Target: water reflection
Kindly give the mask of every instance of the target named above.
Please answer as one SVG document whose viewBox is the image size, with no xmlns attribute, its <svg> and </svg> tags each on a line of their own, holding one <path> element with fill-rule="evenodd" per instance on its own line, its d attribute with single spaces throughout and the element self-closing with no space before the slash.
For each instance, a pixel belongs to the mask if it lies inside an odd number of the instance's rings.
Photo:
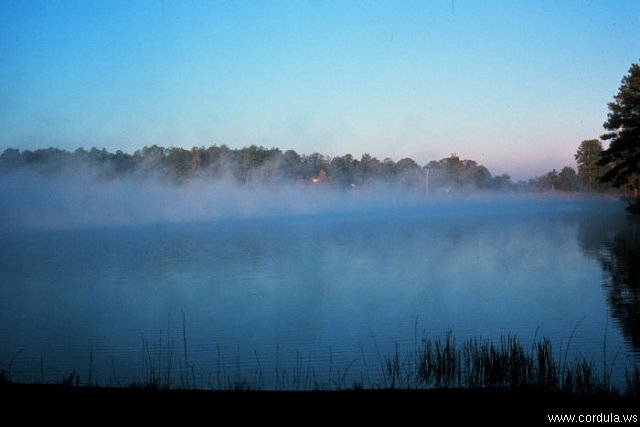
<svg viewBox="0 0 640 427">
<path fill-rule="evenodd" d="M 602 221 L 602 218 L 586 218 L 580 225 L 579 239 L 585 253 L 597 258 L 601 266 L 604 277 L 603 285 L 613 320 L 623 333 L 626 342 L 632 348 L 636 359 L 640 358 L 640 223 L 638 218 L 632 217 L 614 217 L 607 221 Z"/>
<path fill-rule="evenodd" d="M 520 205 L 514 202 L 490 208 L 477 203 L 445 211 L 413 211 L 340 216 L 238 220 L 212 223 L 141 226 L 107 229 L 0 233 L 0 369 L 9 369 L 14 379 L 55 381 L 74 371 L 104 384 L 115 378 L 123 385 L 148 373 L 149 358 L 173 355 L 172 366 L 185 365 L 187 351 L 180 351 L 181 340 L 188 341 L 188 363 L 203 378 L 225 372 L 250 380 L 261 370 L 264 386 L 277 384 L 276 367 L 295 368 L 302 358 L 322 383 L 338 370 L 350 369 L 345 381 L 374 382 L 379 356 L 413 351 L 420 334 L 433 339 L 452 329 L 459 341 L 475 337 L 496 340 L 506 333 L 520 337 L 527 349 L 537 337 L 549 337 L 555 348 L 566 348 L 568 335 L 579 324 L 568 353 L 570 361 L 577 354 L 602 366 L 603 334 L 609 315 L 617 320 L 609 322 L 606 361 L 611 361 L 617 349 L 638 355 L 637 323 L 638 255 L 625 247 L 639 248 L 635 223 L 627 222 L 620 206 L 605 203 L 560 205 Z M 622 354 L 614 365 L 620 379 L 629 362 Z M 603 293 L 602 270 L 608 279 Z M 180 322 L 185 312 L 186 328 Z"/>
</svg>

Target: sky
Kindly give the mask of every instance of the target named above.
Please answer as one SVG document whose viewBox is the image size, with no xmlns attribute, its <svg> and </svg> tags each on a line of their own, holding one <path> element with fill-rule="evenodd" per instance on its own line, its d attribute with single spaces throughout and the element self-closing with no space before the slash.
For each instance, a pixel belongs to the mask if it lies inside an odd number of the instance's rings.
<svg viewBox="0 0 640 427">
<path fill-rule="evenodd" d="M 491 1 L 440 0 L 424 1 L 310 1 L 33 0 L 0 0 L 0 151 L 10 147 L 22 149 L 95 147 L 132 152 L 147 145 L 191 147 L 227 144 L 231 148 L 257 145 L 333 156 L 368 153 L 380 159 L 410 157 L 422 164 L 455 154 L 487 166 L 493 174 L 509 173 L 514 179 L 527 179 L 567 165 L 575 167 L 574 155 L 580 142 L 603 135 L 608 106 L 631 64 L 640 60 L 640 2 L 635 0 Z"/>
</svg>

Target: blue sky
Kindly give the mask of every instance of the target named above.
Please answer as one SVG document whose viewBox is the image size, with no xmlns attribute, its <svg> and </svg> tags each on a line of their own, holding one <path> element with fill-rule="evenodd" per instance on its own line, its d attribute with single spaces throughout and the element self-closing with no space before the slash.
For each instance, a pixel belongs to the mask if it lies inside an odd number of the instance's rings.
<svg viewBox="0 0 640 427">
<path fill-rule="evenodd" d="M 608 107 L 630 65 L 640 59 L 640 2 L 631 0 L 533 1 L 247 1 L 93 0 L 61 1 L 0 0 L 0 150 L 10 147 L 29 149 L 52 146 L 68 149 L 94 146 L 130 152 L 146 145 L 183 146 L 225 144 L 237 149 L 252 144 L 333 155 L 369 153 L 381 159 L 411 157 L 422 164 L 454 153 L 487 165 L 493 174 L 508 173 L 520 180 L 574 163 L 573 156 L 581 140 L 601 136 Z"/>
</svg>

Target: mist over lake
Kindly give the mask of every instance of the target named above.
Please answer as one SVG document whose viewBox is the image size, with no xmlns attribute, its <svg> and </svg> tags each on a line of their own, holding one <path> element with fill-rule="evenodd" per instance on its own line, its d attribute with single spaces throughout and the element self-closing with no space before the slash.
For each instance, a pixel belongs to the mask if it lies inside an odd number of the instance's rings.
<svg viewBox="0 0 640 427">
<path fill-rule="evenodd" d="M 531 420 L 557 402 L 572 409 L 596 405 L 613 421 L 600 404 L 634 403 L 640 395 L 640 15 L 639 1 L 490 2 L 466 1 L 214 1 L 22 0 L 0 2 L 0 241 L 0 391 L 35 409 L 34 394 L 57 409 L 72 407 L 67 392 L 99 401 L 121 410 L 110 396 L 130 397 L 140 413 L 137 396 L 170 403 L 163 410 L 200 399 L 215 417 L 231 398 L 267 418 L 244 398 L 254 396 L 281 417 L 281 408 L 309 397 L 323 413 L 327 402 L 346 395 L 361 402 L 345 405 L 356 414 L 377 417 L 382 406 L 402 415 L 394 403 L 415 403 L 421 417 L 483 412 L 493 421 L 520 406 Z"/>
<path fill-rule="evenodd" d="M 0 234 L 0 363 L 16 380 L 56 382 L 73 371 L 84 381 L 127 383 L 143 380 L 150 365 L 165 373 L 170 360 L 174 383 L 187 374 L 204 387 L 238 376 L 268 388 L 294 381 L 296 370 L 311 382 L 332 384 L 338 374 L 345 385 L 380 382 L 380 354 L 411 350 L 422 337 L 439 337 L 451 330 L 460 341 L 470 336 L 497 340 L 511 333 L 530 346 L 537 337 L 548 336 L 562 353 L 593 360 L 597 369 L 614 362 L 614 377 L 620 380 L 626 367 L 639 358 L 637 279 L 633 274 L 638 254 L 637 223 L 624 215 L 621 202 L 611 198 L 546 195 L 500 195 L 457 198 L 375 191 L 365 193 L 297 188 L 274 191 L 233 188 L 226 192 L 204 191 L 204 202 L 190 210 L 188 187 L 157 204 L 161 189 L 130 190 L 135 194 L 126 211 L 112 200 L 100 207 L 90 201 L 102 199 L 86 188 L 76 201 L 52 212 L 53 203 L 43 202 L 38 209 L 29 209 L 26 201 L 16 198 L 15 209 L 2 208 L 2 217 L 8 221 Z M 208 210 L 224 195 L 227 212 Z M 107 186 L 104 195 L 118 199 L 123 193 Z M 93 210 L 82 222 L 82 205 Z M 52 222 L 37 224 L 37 218 L 51 218 Z M 4 195 L 13 191 L 5 181 Z M 105 205 L 121 208 L 108 213 Z"/>
</svg>

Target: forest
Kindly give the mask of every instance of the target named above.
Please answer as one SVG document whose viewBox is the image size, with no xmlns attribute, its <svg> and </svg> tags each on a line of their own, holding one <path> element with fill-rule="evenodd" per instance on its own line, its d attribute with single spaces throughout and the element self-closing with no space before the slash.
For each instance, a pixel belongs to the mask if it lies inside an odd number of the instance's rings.
<svg viewBox="0 0 640 427">
<path fill-rule="evenodd" d="M 94 147 L 88 150 L 80 148 L 72 152 L 56 148 L 30 150 L 6 149 L 0 156 L 0 173 L 29 170 L 45 176 L 89 170 L 97 180 L 110 180 L 122 177 L 166 177 L 178 184 L 197 178 L 213 181 L 220 179 L 232 179 L 245 185 L 278 185 L 289 182 L 303 183 L 350 189 L 382 184 L 435 194 L 463 194 L 480 191 L 501 191 L 524 192 L 553 191 L 578 192 L 607 190 L 598 180 L 603 168 L 597 165 L 602 151 L 602 144 L 597 140 L 588 140 L 581 143 L 576 155 L 578 170 L 568 166 L 558 172 L 554 169 L 545 175 L 526 181 L 513 182 L 508 174 L 494 175 L 487 168 L 473 160 L 460 158 L 457 154 L 421 165 L 409 157 L 395 161 L 390 158 L 380 160 L 365 153 L 359 160 L 350 154 L 332 157 L 318 153 L 300 154 L 293 150 L 260 147 L 253 145 L 239 149 L 232 149 L 225 145 L 186 149 L 178 147 L 147 146 L 131 154 L 120 151 L 112 152 Z"/>
</svg>

